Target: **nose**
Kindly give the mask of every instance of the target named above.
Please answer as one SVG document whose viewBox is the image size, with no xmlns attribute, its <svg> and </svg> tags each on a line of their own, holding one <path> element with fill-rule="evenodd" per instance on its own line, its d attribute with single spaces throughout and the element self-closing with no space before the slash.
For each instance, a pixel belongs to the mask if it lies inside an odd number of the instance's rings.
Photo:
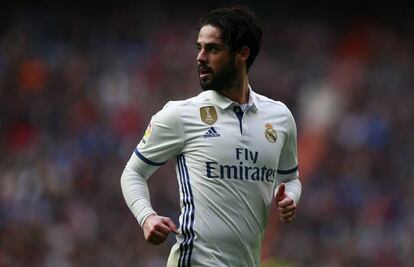
<svg viewBox="0 0 414 267">
<path fill-rule="evenodd" d="M 204 49 L 200 49 L 197 56 L 197 62 L 201 63 L 205 63 L 207 61 L 207 57 L 206 52 Z"/>
</svg>

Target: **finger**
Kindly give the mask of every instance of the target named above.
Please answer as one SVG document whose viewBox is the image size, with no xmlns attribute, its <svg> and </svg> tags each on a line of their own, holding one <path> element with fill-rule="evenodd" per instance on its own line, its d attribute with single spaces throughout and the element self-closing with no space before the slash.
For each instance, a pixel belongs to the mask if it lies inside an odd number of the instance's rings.
<svg viewBox="0 0 414 267">
<path fill-rule="evenodd" d="M 281 217 L 286 220 L 287 219 L 288 219 L 294 216 L 295 214 L 295 212 L 288 212 L 290 213 L 282 214 L 281 213 Z"/>
<path fill-rule="evenodd" d="M 285 218 L 281 217 L 280 220 L 285 223 L 289 223 L 293 221 L 295 217 L 295 215 L 292 216 L 288 218 Z"/>
<path fill-rule="evenodd" d="M 282 200 L 285 196 L 285 184 L 283 183 L 281 183 L 278 188 L 278 190 L 276 196 L 276 201 L 278 202 Z"/>
<path fill-rule="evenodd" d="M 157 243 L 163 242 L 167 237 L 168 235 L 156 230 L 154 230 L 150 232 L 146 239 L 148 241 L 154 244 Z"/>
<path fill-rule="evenodd" d="M 284 198 L 284 199 L 278 202 L 277 205 L 277 206 L 281 208 L 285 208 L 295 203 L 293 201 L 291 198 Z"/>
<path fill-rule="evenodd" d="M 162 221 L 161 222 L 155 225 L 154 228 L 155 229 L 160 232 L 164 234 L 165 235 L 167 235 L 172 232 L 172 231 L 168 225 Z"/>
<path fill-rule="evenodd" d="M 150 231 L 147 236 L 147 239 L 154 238 L 154 237 L 159 238 L 165 238 L 169 235 L 167 234 L 166 234 L 160 231 L 153 229 L 155 230 Z"/>
<path fill-rule="evenodd" d="M 291 201 L 287 199 L 278 203 L 278 209 L 279 211 L 287 209 L 294 209 L 296 208 L 296 204 L 292 201 L 294 200 Z"/>
<path fill-rule="evenodd" d="M 292 205 L 288 206 L 284 208 L 279 207 L 278 209 L 281 214 L 283 214 L 297 210 L 296 209 L 296 205 Z"/>
<path fill-rule="evenodd" d="M 295 217 L 295 215 L 293 215 L 293 216 L 287 219 L 286 218 L 286 223 L 290 223 L 293 222 L 293 221 Z"/>
<path fill-rule="evenodd" d="M 171 219 L 167 217 L 166 216 L 164 220 L 163 218 L 163 222 L 169 227 L 170 231 L 175 233 L 178 234 L 178 229 L 177 227 Z"/>
</svg>

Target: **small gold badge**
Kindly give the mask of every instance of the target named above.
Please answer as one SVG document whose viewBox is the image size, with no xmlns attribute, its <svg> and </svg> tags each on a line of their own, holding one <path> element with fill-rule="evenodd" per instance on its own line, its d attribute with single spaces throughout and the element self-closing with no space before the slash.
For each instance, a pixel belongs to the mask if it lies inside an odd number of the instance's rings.
<svg viewBox="0 0 414 267">
<path fill-rule="evenodd" d="M 208 107 L 204 107 L 200 108 L 200 116 L 202 121 L 207 124 L 210 125 L 214 124 L 217 120 L 217 114 L 214 106 L 206 106 Z"/>
<path fill-rule="evenodd" d="M 266 130 L 265 131 L 265 136 L 268 141 L 272 143 L 275 143 L 277 139 L 277 135 L 275 130 L 273 128 L 272 124 L 268 123 L 266 123 L 265 126 Z"/>
<path fill-rule="evenodd" d="M 144 138 L 148 139 L 146 138 L 149 138 L 152 132 L 152 127 L 151 122 L 150 122 L 145 132 L 144 137 Z"/>
<path fill-rule="evenodd" d="M 152 131 L 152 127 L 151 122 L 150 122 L 147 128 L 141 141 L 141 144 L 144 145 L 148 142 L 148 140 L 151 135 Z"/>
</svg>

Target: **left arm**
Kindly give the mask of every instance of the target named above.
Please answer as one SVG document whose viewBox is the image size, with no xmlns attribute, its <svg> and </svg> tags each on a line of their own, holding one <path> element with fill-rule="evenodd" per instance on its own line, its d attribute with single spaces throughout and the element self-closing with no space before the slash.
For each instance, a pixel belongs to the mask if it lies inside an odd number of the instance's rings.
<svg viewBox="0 0 414 267">
<path fill-rule="evenodd" d="M 297 152 L 297 136 L 296 125 L 293 117 L 289 110 L 288 111 L 287 125 L 286 123 L 287 133 L 286 140 L 281 153 L 278 169 L 278 185 L 275 190 L 275 197 L 281 220 L 287 223 L 292 221 L 294 219 L 296 211 L 296 206 L 298 203 L 301 195 L 302 187 L 299 178 Z"/>
<path fill-rule="evenodd" d="M 276 199 L 276 204 L 278 208 L 281 220 L 286 223 L 292 222 L 295 216 L 296 210 L 296 203 L 295 199 L 299 199 L 301 192 L 301 184 L 299 179 L 295 179 L 286 183 L 282 183 L 277 187 L 275 199 Z"/>
</svg>

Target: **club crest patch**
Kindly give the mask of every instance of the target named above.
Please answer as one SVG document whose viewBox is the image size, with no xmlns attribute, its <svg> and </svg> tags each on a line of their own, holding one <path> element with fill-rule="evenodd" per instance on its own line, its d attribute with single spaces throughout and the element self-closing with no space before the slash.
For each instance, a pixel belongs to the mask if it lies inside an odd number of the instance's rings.
<svg viewBox="0 0 414 267">
<path fill-rule="evenodd" d="M 268 141 L 272 143 L 275 143 L 277 140 L 277 136 L 276 132 L 273 128 L 272 124 L 268 123 L 266 123 L 265 126 L 265 136 Z"/>
<path fill-rule="evenodd" d="M 210 125 L 214 124 L 217 120 L 217 114 L 216 110 L 214 106 L 208 106 L 204 107 L 201 107 L 200 110 L 200 116 L 202 121 L 207 124 Z"/>
</svg>

